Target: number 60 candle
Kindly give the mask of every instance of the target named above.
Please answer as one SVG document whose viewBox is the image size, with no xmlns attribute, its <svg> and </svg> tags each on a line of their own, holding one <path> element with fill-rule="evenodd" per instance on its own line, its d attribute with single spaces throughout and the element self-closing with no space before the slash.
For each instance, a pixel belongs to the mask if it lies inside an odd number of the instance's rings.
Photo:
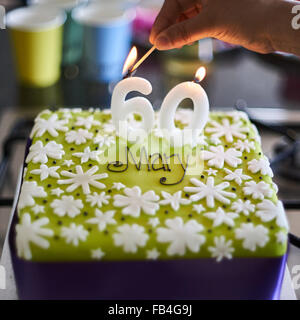
<svg viewBox="0 0 300 320">
<path fill-rule="evenodd" d="M 169 139 L 171 143 L 177 146 L 188 143 L 195 147 L 197 136 L 203 130 L 208 120 L 209 114 L 209 102 L 205 91 L 199 83 L 205 77 L 205 68 L 202 67 L 197 70 L 194 81 L 180 83 L 172 89 L 165 98 L 161 106 L 159 124 L 164 136 Z M 113 91 L 111 104 L 112 120 L 117 130 L 118 130 L 121 121 L 125 121 L 127 116 L 131 113 L 139 113 L 142 117 L 142 123 L 139 129 L 144 129 L 148 134 L 154 126 L 154 111 L 150 101 L 143 97 L 136 97 L 125 101 L 127 93 L 133 91 L 137 91 L 145 95 L 150 95 L 152 88 L 150 82 L 145 79 L 138 77 L 128 77 L 119 82 Z M 194 112 L 192 120 L 189 126 L 185 130 L 181 130 L 175 127 L 174 121 L 176 110 L 182 100 L 189 98 L 193 101 Z M 135 46 L 131 51 L 124 65 L 123 72 L 128 72 L 135 62 L 137 55 Z M 184 138 L 187 136 L 190 138 L 188 141 Z M 191 135 L 184 135 L 188 133 Z"/>
</svg>

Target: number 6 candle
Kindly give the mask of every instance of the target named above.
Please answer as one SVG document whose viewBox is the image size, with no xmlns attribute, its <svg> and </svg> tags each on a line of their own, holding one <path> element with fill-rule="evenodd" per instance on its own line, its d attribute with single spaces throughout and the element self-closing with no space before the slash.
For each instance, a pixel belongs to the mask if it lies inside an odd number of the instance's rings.
<svg viewBox="0 0 300 320">
<path fill-rule="evenodd" d="M 206 92 L 199 83 L 204 79 L 206 71 L 204 67 L 200 67 L 197 71 L 193 82 L 183 82 L 172 88 L 165 98 L 162 104 L 160 114 L 160 127 L 169 137 L 172 136 L 176 138 L 177 144 L 182 142 L 183 135 L 181 130 L 175 127 L 174 119 L 176 110 L 182 100 L 189 98 L 192 100 L 194 108 L 194 112 L 192 120 L 190 124 L 186 129 L 191 130 L 192 136 L 192 145 L 195 146 L 197 136 L 204 128 L 208 120 L 209 114 L 209 101 Z"/>
</svg>

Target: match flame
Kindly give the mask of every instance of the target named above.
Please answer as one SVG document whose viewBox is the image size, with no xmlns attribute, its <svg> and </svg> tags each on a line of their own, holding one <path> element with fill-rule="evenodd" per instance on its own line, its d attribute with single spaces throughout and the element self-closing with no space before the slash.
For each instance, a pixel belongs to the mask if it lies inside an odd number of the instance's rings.
<svg viewBox="0 0 300 320">
<path fill-rule="evenodd" d="M 137 48 L 134 46 L 129 53 L 124 64 L 123 69 L 123 75 L 124 75 L 131 70 L 135 63 L 137 59 Z"/>
<path fill-rule="evenodd" d="M 198 70 L 197 70 L 195 75 L 195 79 L 197 82 L 201 82 L 205 77 L 206 75 L 206 71 L 205 67 L 201 66 L 203 67 L 198 68 Z"/>
</svg>

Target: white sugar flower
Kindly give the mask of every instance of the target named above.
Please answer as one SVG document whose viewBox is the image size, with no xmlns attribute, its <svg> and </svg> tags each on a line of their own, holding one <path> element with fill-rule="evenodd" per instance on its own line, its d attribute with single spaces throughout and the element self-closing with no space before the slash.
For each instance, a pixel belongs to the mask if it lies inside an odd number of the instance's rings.
<svg viewBox="0 0 300 320">
<path fill-rule="evenodd" d="M 84 229 L 83 225 L 76 225 L 75 223 L 71 223 L 69 227 L 62 227 L 61 230 L 61 237 L 65 238 L 66 242 L 66 243 L 71 244 L 78 247 L 79 241 L 86 241 L 86 239 L 88 235 L 89 234 L 87 230 Z"/>
<path fill-rule="evenodd" d="M 113 189 L 115 189 L 119 191 L 120 190 L 126 187 L 125 186 L 125 185 L 119 182 L 114 182 L 112 188 Z"/>
<path fill-rule="evenodd" d="M 62 198 L 60 199 L 56 199 L 49 205 L 54 209 L 54 213 L 61 217 L 65 216 L 66 215 L 72 218 L 80 214 L 80 209 L 84 208 L 83 207 L 83 202 L 79 199 L 75 200 L 73 196 L 62 196 Z"/>
<path fill-rule="evenodd" d="M 64 160 L 63 165 L 64 165 L 68 167 L 72 166 L 70 165 L 74 165 L 74 164 L 73 160 L 69 159 L 71 160 Z"/>
<path fill-rule="evenodd" d="M 257 209 L 258 209 L 255 213 L 256 216 L 260 217 L 260 218 L 263 222 L 267 222 L 271 221 L 276 218 L 276 223 L 279 227 L 283 227 L 287 229 L 288 231 L 288 224 L 285 213 L 283 205 L 281 201 L 278 201 L 277 204 L 273 203 L 271 200 L 265 199 L 263 201 L 257 204 Z"/>
<path fill-rule="evenodd" d="M 155 217 L 156 218 L 151 218 L 148 220 L 148 224 L 152 226 L 154 229 L 158 224 L 159 226 L 160 222 L 159 218 Z"/>
<path fill-rule="evenodd" d="M 107 196 L 104 191 L 99 194 L 96 192 L 95 192 L 91 195 L 87 195 L 87 200 L 85 201 L 89 202 L 92 207 L 96 206 L 96 205 L 100 208 L 101 208 L 103 204 L 108 204 L 111 197 L 108 194 Z"/>
<path fill-rule="evenodd" d="M 225 204 L 229 204 L 230 202 L 229 198 L 235 198 L 237 194 L 229 192 L 223 190 L 227 188 L 231 185 L 227 182 L 223 182 L 215 186 L 214 177 L 208 177 L 206 184 L 195 178 L 191 178 L 190 181 L 195 187 L 184 187 L 184 191 L 187 192 L 196 193 L 190 197 L 190 201 L 197 201 L 206 198 L 206 202 L 208 207 L 212 208 L 215 204 L 215 199 Z"/>
<path fill-rule="evenodd" d="M 233 227 L 235 224 L 234 219 L 238 218 L 240 216 L 236 213 L 232 212 L 226 212 L 221 208 L 220 207 L 215 211 L 217 212 L 209 212 L 204 214 L 204 216 L 212 220 L 213 220 L 213 227 L 217 227 L 223 224 L 225 224 L 231 227 Z"/>
<path fill-rule="evenodd" d="M 276 239 L 277 243 L 283 244 L 287 243 L 288 237 L 286 232 L 280 231 L 276 233 Z"/>
<path fill-rule="evenodd" d="M 184 205 L 190 204 L 191 201 L 187 199 L 185 199 L 181 197 L 182 193 L 182 191 L 179 191 L 175 193 L 172 195 L 170 193 L 163 191 L 161 193 L 164 198 L 164 199 L 159 202 L 160 204 L 165 205 L 169 205 L 171 206 L 173 210 L 178 211 L 178 208 L 179 210 L 181 204 Z"/>
<path fill-rule="evenodd" d="M 52 189 L 51 192 L 52 195 L 55 195 L 59 197 L 63 192 L 64 194 L 64 191 L 62 189 L 58 188 L 54 189 Z"/>
<path fill-rule="evenodd" d="M 248 162 L 248 171 L 249 169 L 252 173 L 256 173 L 259 172 L 263 175 L 267 175 L 271 177 L 273 177 L 273 173 L 271 168 L 270 165 L 269 160 L 265 157 L 263 158 L 258 159 L 254 159 Z"/>
<path fill-rule="evenodd" d="M 101 124 L 100 122 L 94 119 L 93 115 L 91 115 L 86 118 L 82 117 L 77 117 L 76 121 L 75 126 L 82 126 L 86 128 L 88 130 L 90 130 L 92 126 L 100 126 Z"/>
<path fill-rule="evenodd" d="M 167 228 L 157 228 L 157 241 L 163 243 L 171 243 L 167 250 L 167 254 L 171 256 L 176 255 L 183 256 L 186 252 L 186 248 L 193 252 L 199 252 L 201 245 L 206 241 L 205 236 L 199 233 L 204 230 L 203 226 L 194 220 L 189 220 L 188 222 L 184 223 L 181 217 L 177 217 L 173 219 L 167 219 L 165 223 Z"/>
<path fill-rule="evenodd" d="M 245 140 L 238 140 L 238 141 L 234 143 L 234 147 L 238 150 L 242 152 L 246 151 L 248 154 L 251 150 L 255 149 L 255 146 L 253 141 Z"/>
<path fill-rule="evenodd" d="M 89 161 L 90 159 L 95 161 L 99 161 L 99 155 L 100 155 L 104 152 L 100 150 L 91 151 L 89 146 L 84 149 L 84 152 L 73 153 L 73 156 L 80 158 L 81 158 L 81 163 L 85 163 Z"/>
<path fill-rule="evenodd" d="M 241 227 L 236 229 L 235 232 L 236 239 L 242 239 L 243 241 L 243 248 L 247 249 L 251 251 L 255 251 L 257 246 L 263 248 L 269 240 L 268 232 L 269 233 L 268 229 L 266 228 L 262 225 L 253 225 L 253 223 L 242 223 Z"/>
<path fill-rule="evenodd" d="M 138 186 L 131 188 L 125 188 L 124 191 L 125 196 L 123 195 L 114 195 L 114 206 L 119 207 L 124 207 L 121 212 L 125 215 L 129 215 L 133 217 L 139 217 L 141 210 L 150 215 L 154 215 L 159 208 L 159 204 L 156 202 L 159 200 L 159 196 L 157 196 L 153 190 L 149 191 L 143 194 L 141 190 Z"/>
<path fill-rule="evenodd" d="M 197 212 L 199 214 L 205 210 L 202 204 L 196 205 L 198 204 L 194 204 L 193 206 L 193 210 Z"/>
<path fill-rule="evenodd" d="M 249 212 L 254 212 L 255 208 L 255 205 L 251 203 L 251 201 L 250 200 L 246 200 L 245 202 L 240 199 L 239 198 L 236 202 L 232 203 L 231 209 L 235 211 L 235 212 L 239 214 L 242 213 L 247 216 L 251 213 Z"/>
<path fill-rule="evenodd" d="M 245 187 L 243 187 L 243 191 L 245 195 L 251 195 L 253 199 L 260 199 L 260 200 L 264 199 L 265 195 L 267 197 L 271 197 L 273 192 L 273 191 L 268 184 L 263 181 L 261 181 L 258 183 L 257 183 L 254 181 L 250 181 L 245 183 Z"/>
<path fill-rule="evenodd" d="M 251 179 L 251 177 L 247 175 L 243 174 L 243 170 L 241 169 L 237 169 L 234 171 L 232 171 L 226 168 L 224 168 L 224 170 L 227 174 L 228 175 L 224 177 L 224 179 L 230 181 L 234 181 L 239 185 L 241 185 L 243 180 L 247 180 Z"/>
<path fill-rule="evenodd" d="M 36 182 L 34 181 L 28 182 L 30 181 L 25 181 L 22 186 L 19 198 L 18 207 L 19 210 L 27 206 L 33 206 L 35 203 L 34 197 L 37 197 L 42 198 L 47 196 L 47 194 L 42 186 L 38 186 Z"/>
<path fill-rule="evenodd" d="M 44 213 L 45 209 L 45 208 L 44 206 L 36 205 L 30 209 L 32 209 L 32 210 L 36 215 L 40 213 Z"/>
<path fill-rule="evenodd" d="M 101 260 L 105 254 L 101 249 L 102 248 L 98 248 L 98 249 L 91 250 L 91 258 L 97 260 Z"/>
<path fill-rule="evenodd" d="M 174 117 L 175 121 L 178 121 L 185 125 L 186 125 L 190 124 L 193 118 L 193 114 L 192 110 L 188 109 L 183 109 L 181 108 L 177 110 Z"/>
<path fill-rule="evenodd" d="M 208 169 L 204 171 L 208 173 L 207 174 L 210 176 L 213 175 L 211 176 L 216 176 L 217 172 L 218 171 L 211 168 Z"/>
<path fill-rule="evenodd" d="M 106 226 L 110 224 L 116 224 L 116 220 L 113 218 L 115 213 L 115 210 L 111 210 L 109 211 L 103 212 L 98 209 L 96 209 L 95 212 L 95 217 L 87 220 L 86 223 L 92 224 L 96 224 L 98 226 L 98 230 L 101 231 L 105 230 Z"/>
<path fill-rule="evenodd" d="M 222 124 L 212 120 L 211 125 L 214 127 L 210 127 L 206 128 L 206 132 L 213 133 L 212 136 L 215 137 L 219 138 L 224 136 L 227 142 L 233 142 L 233 137 L 239 138 L 241 139 L 245 139 L 246 137 L 244 133 L 249 131 L 249 129 L 242 124 L 244 123 L 241 122 L 230 124 L 229 120 L 225 118 L 225 119 L 222 120 Z"/>
<path fill-rule="evenodd" d="M 114 242 L 116 246 L 122 246 L 124 251 L 130 253 L 136 253 L 139 246 L 140 247 L 144 247 L 148 241 L 149 237 L 145 232 L 145 231 L 144 227 L 134 224 L 133 225 L 125 224 L 126 225 L 119 226 L 117 229 L 118 233 L 113 234 Z"/>
<path fill-rule="evenodd" d="M 58 180 L 58 184 L 70 184 L 70 186 L 65 190 L 68 192 L 72 192 L 78 188 L 80 186 L 85 194 L 90 194 L 90 185 L 96 188 L 100 189 L 104 189 L 105 185 L 96 180 L 104 179 L 108 177 L 107 173 L 98 174 L 94 175 L 98 170 L 98 166 L 95 166 L 88 170 L 89 171 L 84 172 L 81 166 L 77 164 L 76 169 L 76 173 L 74 173 L 67 171 L 62 171 L 61 174 L 62 176 L 69 177 L 69 179 L 63 180 Z"/>
<path fill-rule="evenodd" d="M 232 246 L 232 240 L 230 240 L 226 241 L 226 238 L 223 236 L 219 236 L 221 237 L 215 237 L 214 240 L 215 247 L 210 246 L 208 249 L 212 254 L 212 256 L 214 259 L 215 257 L 217 262 L 221 262 L 224 258 L 231 259 L 232 259 L 232 253 L 234 252 L 234 248 Z"/>
<path fill-rule="evenodd" d="M 54 140 L 49 142 L 44 146 L 42 142 L 43 141 L 37 141 L 35 144 L 31 145 L 30 150 L 29 148 L 29 153 L 26 159 L 26 163 L 28 163 L 31 161 L 34 163 L 47 163 L 48 161 L 48 157 L 55 159 L 61 159 L 62 157 L 65 153 L 61 144 L 57 144 Z"/>
<path fill-rule="evenodd" d="M 18 256 L 27 259 L 25 260 L 30 260 L 32 257 L 30 246 L 30 242 L 37 246 L 44 249 L 48 249 L 50 245 L 48 240 L 47 240 L 42 237 L 52 237 L 54 234 L 53 230 L 43 227 L 49 223 L 49 219 L 45 217 L 31 222 L 31 217 L 27 212 L 22 216 L 21 223 L 16 226 L 16 244 L 17 248 Z"/>
<path fill-rule="evenodd" d="M 233 148 L 230 148 L 225 151 L 224 150 L 224 146 L 220 145 L 218 146 L 211 146 L 207 152 L 207 150 L 203 151 L 202 152 L 201 154 L 204 160 L 208 160 L 208 165 L 210 166 L 214 166 L 218 168 L 223 168 L 225 163 L 232 167 L 236 167 L 243 162 L 238 158 L 242 156 L 242 153 L 238 151 Z"/>
<path fill-rule="evenodd" d="M 111 122 L 113 121 L 108 121 L 110 122 L 104 123 L 103 128 L 104 132 L 108 133 L 109 134 L 115 132 L 115 127 L 113 123 Z"/>
<path fill-rule="evenodd" d="M 93 141 L 94 143 L 99 145 L 100 148 L 105 147 L 110 147 L 110 146 L 115 144 L 116 142 L 115 138 L 116 137 L 107 135 L 103 135 L 101 136 L 99 135 L 95 137 Z"/>
<path fill-rule="evenodd" d="M 201 133 L 200 135 L 196 137 L 196 143 L 197 145 L 206 146 L 208 145 L 207 141 L 207 137 Z"/>
<path fill-rule="evenodd" d="M 147 250 L 147 259 L 151 260 L 155 260 L 160 256 L 160 252 L 155 248 L 151 250 Z"/>
<path fill-rule="evenodd" d="M 66 133 L 66 137 L 65 138 L 68 143 L 74 143 L 77 145 L 79 145 L 87 142 L 87 140 L 91 139 L 93 136 L 94 135 L 90 132 L 84 129 L 79 129 L 78 131 L 72 130 Z"/>
<path fill-rule="evenodd" d="M 59 136 L 57 131 L 61 131 L 65 132 L 69 129 L 65 126 L 68 122 L 67 120 L 58 120 L 58 116 L 57 114 L 53 114 L 49 119 L 45 119 L 40 117 L 37 117 L 31 133 L 30 136 L 31 140 L 34 136 L 39 137 L 41 137 L 46 132 L 48 132 L 51 136 L 55 137 Z"/>
<path fill-rule="evenodd" d="M 55 178 L 59 178 L 60 177 L 58 173 L 56 172 L 59 168 L 59 166 L 49 167 L 47 165 L 43 164 L 41 164 L 40 169 L 35 169 L 30 172 L 35 175 L 40 175 L 40 177 L 41 181 L 42 181 L 48 178 L 48 176 Z"/>
</svg>

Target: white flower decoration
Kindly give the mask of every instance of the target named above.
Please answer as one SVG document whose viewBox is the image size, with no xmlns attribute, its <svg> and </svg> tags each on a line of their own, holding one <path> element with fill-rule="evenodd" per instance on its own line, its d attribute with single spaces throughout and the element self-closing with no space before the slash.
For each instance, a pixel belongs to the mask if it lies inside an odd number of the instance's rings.
<svg viewBox="0 0 300 320">
<path fill-rule="evenodd" d="M 74 164 L 73 160 L 69 159 L 71 160 L 64 160 L 63 165 L 64 165 L 68 167 L 72 166 L 70 165 L 74 165 Z"/>
<path fill-rule="evenodd" d="M 236 213 L 232 212 L 226 212 L 221 208 L 220 207 L 215 211 L 217 212 L 209 212 L 204 214 L 204 216 L 212 220 L 213 220 L 213 227 L 217 227 L 223 224 L 225 224 L 231 227 L 233 227 L 235 224 L 234 219 L 238 218 L 240 216 Z"/>
<path fill-rule="evenodd" d="M 258 159 L 254 159 L 248 162 L 248 171 L 249 169 L 252 173 L 256 173 L 259 172 L 264 175 L 269 175 L 267 176 L 273 177 L 273 173 L 271 168 L 270 165 L 269 161 L 265 156 L 264 158 Z"/>
<path fill-rule="evenodd" d="M 232 203 L 231 209 L 235 211 L 235 212 L 239 214 L 242 213 L 247 216 L 251 213 L 249 212 L 254 212 L 255 208 L 255 205 L 251 203 L 251 201 L 250 200 L 246 200 L 245 202 L 240 199 L 239 198 L 236 202 Z"/>
<path fill-rule="evenodd" d="M 112 188 L 113 189 L 115 189 L 119 191 L 120 190 L 125 188 L 125 185 L 119 182 L 114 182 Z"/>
<path fill-rule="evenodd" d="M 81 163 L 85 163 L 89 161 L 90 159 L 95 161 L 99 161 L 99 154 L 100 156 L 103 152 L 102 150 L 98 150 L 92 151 L 91 152 L 90 147 L 86 147 L 84 150 L 84 152 L 73 153 L 73 156 L 80 158 L 81 158 Z"/>
<path fill-rule="evenodd" d="M 148 241 L 149 237 L 145 232 L 145 231 L 144 227 L 134 224 L 133 225 L 125 224 L 126 225 L 119 226 L 117 229 L 118 233 L 113 234 L 114 242 L 116 246 L 122 246 L 124 251 L 130 253 L 136 253 L 139 246 L 140 247 L 144 247 Z"/>
<path fill-rule="evenodd" d="M 213 175 L 211 176 L 216 176 L 217 172 L 218 171 L 211 168 L 208 169 L 204 171 L 210 176 Z"/>
<path fill-rule="evenodd" d="M 146 214 L 154 215 L 159 208 L 159 204 L 155 202 L 159 201 L 159 196 L 157 196 L 153 190 L 149 191 L 143 194 L 141 190 L 138 186 L 131 188 L 125 188 L 124 191 L 125 196 L 123 195 L 114 195 L 114 206 L 119 207 L 124 207 L 121 212 L 125 215 L 129 215 L 133 217 L 139 217 L 142 209 Z"/>
<path fill-rule="evenodd" d="M 206 198 L 206 202 L 208 207 L 212 208 L 215 204 L 215 199 L 225 204 L 229 204 L 231 202 L 226 198 L 235 198 L 237 194 L 229 192 L 223 190 L 227 188 L 231 185 L 227 182 L 223 182 L 215 186 L 214 178 L 208 176 L 206 184 L 195 178 L 190 179 L 190 182 L 196 187 L 184 187 L 184 191 L 187 192 L 196 193 L 190 197 L 190 201 L 197 201 Z"/>
<path fill-rule="evenodd" d="M 95 192 L 91 195 L 87 195 L 87 200 L 85 201 L 89 202 L 92 207 L 96 206 L 97 205 L 100 209 L 104 203 L 105 205 L 109 203 L 109 199 L 112 198 L 108 195 L 104 192 L 104 191 L 99 194 L 96 192 Z"/>
<path fill-rule="evenodd" d="M 252 150 L 256 149 L 255 148 L 254 142 L 253 141 L 245 140 L 238 140 L 238 141 L 234 143 L 234 147 L 238 150 L 242 152 L 246 151 L 248 153 Z"/>
<path fill-rule="evenodd" d="M 34 197 L 42 198 L 47 196 L 47 194 L 42 186 L 38 186 L 36 182 L 34 181 L 25 181 L 22 186 L 19 198 L 18 207 L 19 210 L 27 206 L 33 206 L 35 203 Z"/>
<path fill-rule="evenodd" d="M 33 138 L 34 136 L 39 137 L 43 136 L 45 132 L 48 132 L 51 136 L 56 137 L 58 136 L 58 131 L 62 131 L 65 132 L 69 129 L 65 126 L 68 122 L 67 120 L 58 120 L 58 116 L 57 114 L 53 114 L 49 119 L 45 119 L 40 117 L 35 118 L 35 123 L 33 127 L 32 131 L 29 138 Z"/>
<path fill-rule="evenodd" d="M 268 229 L 261 225 L 254 226 L 253 223 L 242 223 L 241 227 L 236 229 L 235 231 L 235 235 L 237 239 L 242 239 L 243 241 L 243 248 L 247 249 L 251 251 L 255 251 L 257 246 L 260 247 L 264 247 L 269 240 L 269 238 L 268 233 L 269 233 Z"/>
<path fill-rule="evenodd" d="M 110 147 L 110 146 L 115 144 L 116 142 L 115 138 L 116 137 L 107 135 L 104 135 L 100 136 L 96 136 L 93 141 L 94 143 L 99 145 L 100 148 L 105 147 Z"/>
<path fill-rule="evenodd" d="M 42 142 L 43 141 L 37 141 L 36 143 L 30 146 L 29 153 L 26 159 L 26 163 L 28 163 L 31 161 L 34 163 L 47 163 L 48 161 L 48 157 L 55 159 L 61 159 L 62 157 L 65 153 L 61 144 L 57 144 L 54 140 L 49 142 L 44 146 Z"/>
<path fill-rule="evenodd" d="M 82 126 L 86 128 L 88 130 L 90 130 L 92 126 L 99 126 L 102 124 L 99 121 L 95 120 L 93 116 L 91 115 L 86 118 L 82 117 L 77 117 L 77 122 L 76 120 L 75 126 Z"/>
<path fill-rule="evenodd" d="M 199 214 L 205 210 L 205 209 L 202 204 L 196 205 L 195 203 L 193 206 L 193 210 L 197 212 Z"/>
<path fill-rule="evenodd" d="M 30 260 L 32 257 L 30 246 L 30 242 L 37 246 L 44 249 L 48 249 L 50 245 L 48 241 L 42 237 L 52 237 L 54 234 L 53 230 L 43 227 L 49 223 L 49 219 L 45 217 L 31 222 L 31 217 L 27 212 L 22 216 L 21 223 L 16 226 L 16 244 L 17 248 L 18 256 L 27 259 L 25 260 Z"/>
<path fill-rule="evenodd" d="M 33 207 L 32 206 L 32 210 L 36 215 L 40 213 L 44 213 L 45 209 L 44 206 L 36 205 Z"/>
<path fill-rule="evenodd" d="M 76 173 L 74 173 L 67 171 L 62 171 L 61 174 L 62 176 L 69 177 L 69 179 L 63 180 L 58 180 L 58 184 L 70 184 L 70 186 L 65 190 L 68 192 L 72 192 L 78 188 L 80 186 L 85 194 L 89 194 L 90 192 L 90 185 L 96 188 L 100 189 L 104 189 L 105 185 L 104 184 L 97 181 L 97 180 L 104 179 L 108 177 L 107 173 L 98 174 L 94 175 L 98 170 L 98 166 L 95 166 L 88 170 L 89 171 L 83 172 L 82 166 L 78 165 L 76 167 Z"/>
<path fill-rule="evenodd" d="M 229 120 L 225 118 L 225 119 L 222 120 L 222 124 L 212 120 L 211 125 L 214 127 L 210 127 L 206 128 L 206 132 L 213 133 L 212 136 L 218 138 L 222 137 L 224 136 L 227 142 L 233 142 L 233 137 L 235 137 L 241 139 L 245 139 L 246 137 L 244 133 L 244 132 L 248 132 L 250 130 L 248 128 L 244 126 L 242 122 L 238 122 L 236 123 L 230 124 Z"/>
<path fill-rule="evenodd" d="M 73 218 L 80 214 L 80 210 L 81 208 L 82 210 L 83 206 L 82 200 L 79 199 L 75 200 L 73 196 L 62 196 L 62 198 L 60 199 L 56 199 L 49 205 L 54 209 L 54 213 L 59 216 L 62 217 L 66 215 L 70 217 L 71 218 Z"/>
<path fill-rule="evenodd" d="M 250 181 L 245 183 L 245 187 L 243 187 L 243 191 L 245 195 L 251 195 L 253 199 L 260 199 L 260 200 L 264 199 L 265 195 L 267 197 L 271 197 L 273 192 L 269 185 L 263 181 L 261 181 L 258 183 L 257 183 L 254 181 Z"/>
<path fill-rule="evenodd" d="M 160 256 L 160 252 L 155 248 L 151 250 L 147 250 L 147 259 L 152 260 L 158 260 L 156 259 Z"/>
<path fill-rule="evenodd" d="M 276 218 L 276 223 L 279 227 L 283 227 L 287 229 L 288 230 L 289 229 L 283 205 L 281 201 L 278 201 L 275 205 L 271 200 L 265 199 L 262 202 L 257 204 L 257 209 L 258 209 L 255 213 L 256 216 L 260 217 L 260 218 L 263 222 L 267 222 L 271 221 Z"/>
<path fill-rule="evenodd" d="M 98 249 L 91 250 L 91 255 L 92 259 L 97 260 L 101 260 L 105 254 L 101 249 L 102 248 L 98 248 Z"/>
<path fill-rule="evenodd" d="M 190 204 L 191 201 L 187 199 L 185 199 L 181 197 L 182 193 L 182 191 L 179 191 L 175 193 L 172 195 L 170 193 L 163 191 L 161 193 L 164 198 L 164 199 L 159 202 L 160 204 L 165 205 L 169 205 L 171 206 L 173 210 L 178 211 L 178 208 L 179 210 L 181 204 L 184 205 Z"/>
<path fill-rule="evenodd" d="M 171 256 L 176 255 L 183 256 L 188 248 L 191 252 L 199 252 L 201 245 L 206 241 L 205 236 L 198 234 L 204 230 L 203 226 L 194 220 L 189 220 L 188 222 L 184 223 L 181 217 L 177 217 L 173 219 L 167 219 L 165 224 L 167 228 L 157 228 L 157 241 L 163 243 L 171 243 L 167 250 L 167 254 Z"/>
<path fill-rule="evenodd" d="M 191 123 L 193 116 L 193 114 L 192 110 L 188 109 L 185 109 L 179 108 L 176 112 L 174 117 L 175 121 L 178 121 L 185 125 L 187 125 Z"/>
<path fill-rule="evenodd" d="M 214 259 L 215 257 L 217 262 L 221 262 L 224 258 L 231 259 L 232 259 L 232 253 L 234 252 L 234 248 L 232 246 L 232 240 L 230 240 L 226 241 L 226 238 L 223 236 L 219 236 L 221 237 L 215 237 L 214 240 L 215 247 L 210 246 L 208 249 L 212 254 L 212 256 Z"/>
<path fill-rule="evenodd" d="M 89 234 L 87 230 L 84 229 L 83 225 L 76 225 L 75 223 L 71 223 L 69 227 L 62 227 L 61 230 L 61 236 L 66 239 L 66 243 L 71 244 L 78 247 L 79 241 L 86 241 L 86 239 L 88 235 Z"/>
<path fill-rule="evenodd" d="M 206 150 L 201 153 L 204 160 L 208 160 L 208 165 L 210 166 L 214 166 L 218 168 L 223 168 L 225 163 L 232 167 L 236 167 L 243 162 L 238 158 L 242 156 L 242 153 L 238 151 L 233 148 L 230 148 L 225 151 L 224 150 L 224 146 L 220 145 L 218 146 L 212 146 L 209 148 L 210 152 Z"/>
<path fill-rule="evenodd" d="M 234 180 L 238 185 L 241 185 L 243 180 L 247 180 L 251 179 L 251 177 L 247 175 L 243 174 L 243 170 L 241 169 L 237 169 L 234 171 L 232 171 L 226 168 L 224 168 L 224 170 L 227 174 L 228 175 L 224 177 L 225 180 L 232 181 Z"/>
<path fill-rule="evenodd" d="M 104 123 L 103 128 L 104 132 L 108 133 L 109 134 L 115 132 L 115 127 L 113 123 L 111 122 L 113 121 L 108 121 L 110 122 Z"/>
<path fill-rule="evenodd" d="M 159 226 L 160 222 L 159 218 L 155 217 L 156 218 L 151 218 L 148 220 L 148 224 L 152 226 L 154 229 L 158 224 Z"/>
<path fill-rule="evenodd" d="M 277 243 L 284 244 L 287 242 L 288 238 L 287 233 L 282 231 L 280 231 L 276 233 L 276 239 Z"/>
<path fill-rule="evenodd" d="M 79 129 L 78 131 L 72 130 L 66 133 L 66 138 L 65 138 L 68 143 L 74 143 L 77 145 L 79 145 L 87 142 L 87 140 L 91 139 L 93 136 L 94 135 L 90 132 L 84 129 Z"/>
<path fill-rule="evenodd" d="M 52 189 L 51 192 L 52 195 L 55 195 L 59 197 L 63 192 L 64 194 L 64 191 L 62 189 L 58 188 L 54 189 Z"/>
<path fill-rule="evenodd" d="M 113 219 L 115 212 L 115 210 L 111 210 L 109 211 L 103 212 L 98 209 L 96 209 L 95 212 L 95 217 L 87 220 L 86 223 L 93 224 L 97 224 L 98 226 L 98 230 L 101 231 L 105 230 L 108 224 L 116 224 L 116 220 L 114 219 Z"/>
<path fill-rule="evenodd" d="M 41 164 L 40 169 L 36 169 L 31 171 L 32 174 L 36 175 L 40 175 L 40 177 L 41 181 L 42 181 L 48 178 L 48 176 L 55 178 L 59 178 L 60 177 L 58 173 L 56 172 L 59 168 L 59 166 L 49 167 L 47 165 L 43 164 Z"/>
</svg>

